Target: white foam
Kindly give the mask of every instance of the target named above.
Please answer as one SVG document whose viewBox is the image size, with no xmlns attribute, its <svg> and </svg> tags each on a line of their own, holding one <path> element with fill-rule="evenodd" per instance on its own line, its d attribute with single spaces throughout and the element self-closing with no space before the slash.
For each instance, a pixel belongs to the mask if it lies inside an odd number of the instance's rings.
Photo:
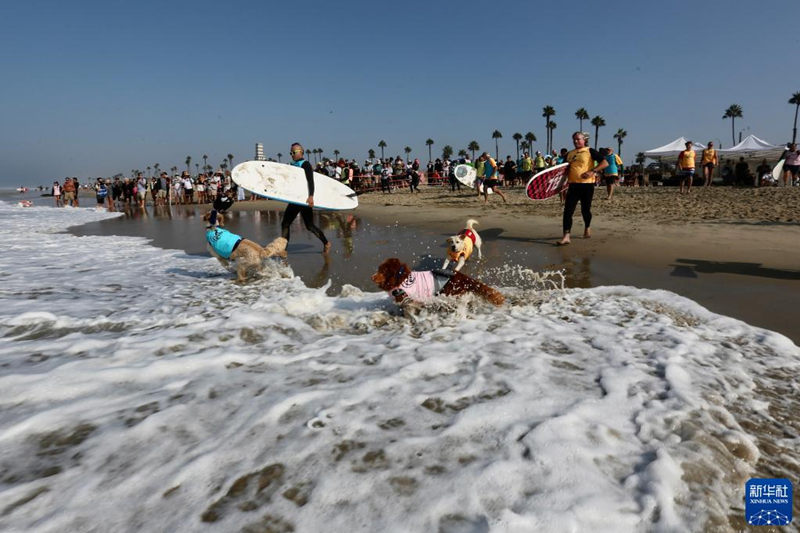
<svg viewBox="0 0 800 533">
<path fill-rule="evenodd" d="M 0 363 L 0 530 L 198 531 L 212 518 L 217 530 L 236 530 L 253 523 L 291 524 L 296 531 L 350 530 L 358 523 L 368 530 L 413 531 L 508 531 L 553 530 L 598 531 L 702 530 L 712 520 L 725 520 L 740 503 L 743 484 L 761 455 L 760 443 L 789 447 L 781 438 L 745 430 L 765 423 L 771 408 L 797 409 L 795 398 L 767 394 L 770 388 L 800 371 L 799 349 L 784 337 L 710 312 L 670 292 L 617 287 L 549 292 L 504 287 L 511 304 L 499 310 L 478 301 L 450 300 L 411 319 L 400 316 L 384 294 L 345 287 L 339 296 L 308 288 L 278 263 L 260 280 L 240 288 L 214 260 L 149 246 L 144 239 L 125 237 L 76 237 L 59 231 L 68 225 L 114 216 L 91 209 L 15 208 L 0 204 L 6 252 L 0 256 Z"/>
</svg>

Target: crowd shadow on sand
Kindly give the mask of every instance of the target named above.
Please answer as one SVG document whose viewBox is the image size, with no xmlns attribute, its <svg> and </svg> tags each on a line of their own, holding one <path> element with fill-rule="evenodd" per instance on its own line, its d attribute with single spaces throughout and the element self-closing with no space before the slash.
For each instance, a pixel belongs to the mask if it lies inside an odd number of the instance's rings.
<svg viewBox="0 0 800 533">
<path fill-rule="evenodd" d="M 722 262 L 692 259 L 684 259 L 678 258 L 675 262 L 680 264 L 669 265 L 675 268 L 670 275 L 677 277 L 698 278 L 698 273 L 707 274 L 734 274 L 784 280 L 800 280 L 800 271 L 794 270 L 763 267 L 761 263 L 731 262 Z"/>
</svg>

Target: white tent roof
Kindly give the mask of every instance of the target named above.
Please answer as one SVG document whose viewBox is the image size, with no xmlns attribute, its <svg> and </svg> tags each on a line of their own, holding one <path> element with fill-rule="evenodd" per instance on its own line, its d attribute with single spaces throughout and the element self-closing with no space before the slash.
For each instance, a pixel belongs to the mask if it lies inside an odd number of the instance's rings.
<svg viewBox="0 0 800 533">
<path fill-rule="evenodd" d="M 748 135 L 746 138 L 732 148 L 719 150 L 720 155 L 732 157 L 745 157 L 745 159 L 761 158 L 776 159 L 783 153 L 785 146 L 773 145 L 753 135 Z"/>
<path fill-rule="evenodd" d="M 685 145 L 688 140 L 683 137 L 679 137 L 679 138 L 663 146 L 649 150 L 644 153 L 645 157 L 655 159 L 665 157 L 677 157 L 682 151 L 686 149 Z M 693 143 L 693 148 L 696 152 L 700 152 L 704 149 L 703 145 L 697 143 Z"/>
</svg>

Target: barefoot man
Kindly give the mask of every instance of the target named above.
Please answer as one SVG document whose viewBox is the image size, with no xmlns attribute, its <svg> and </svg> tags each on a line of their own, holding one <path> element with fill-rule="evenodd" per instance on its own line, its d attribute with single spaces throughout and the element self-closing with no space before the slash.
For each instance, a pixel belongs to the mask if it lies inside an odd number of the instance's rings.
<svg viewBox="0 0 800 533">
<path fill-rule="evenodd" d="M 503 199 L 504 203 L 508 203 L 504 195 L 498 188 L 499 179 L 498 178 L 498 170 L 497 165 L 493 158 L 486 152 L 484 152 L 481 157 L 484 163 L 484 174 L 483 191 L 484 201 L 485 205 L 488 201 L 488 192 L 490 188 Z"/>
<path fill-rule="evenodd" d="M 563 237 L 556 245 L 566 245 L 570 243 L 570 236 L 572 225 L 572 219 L 577 203 L 581 202 L 581 212 L 585 226 L 584 238 L 591 238 L 590 224 L 592 219 L 591 206 L 598 173 L 607 167 L 608 163 L 600 152 L 588 147 L 588 134 L 584 132 L 575 132 L 572 137 L 575 148 L 567 154 L 566 161 L 570 164 L 567 168 L 568 186 L 564 205 L 563 220 Z"/>
<path fill-rule="evenodd" d="M 290 148 L 290 153 L 293 160 L 291 164 L 304 170 L 308 189 L 308 197 L 304 206 L 293 204 L 288 204 L 283 216 L 281 225 L 282 235 L 288 242 L 290 231 L 290 225 L 294 221 L 298 214 L 300 214 L 306 228 L 320 239 L 323 245 L 323 253 L 327 255 L 331 246 L 321 229 L 316 226 L 313 221 L 314 191 L 314 186 L 313 169 L 310 163 L 304 159 L 304 148 L 298 143 L 293 143 Z"/>
</svg>

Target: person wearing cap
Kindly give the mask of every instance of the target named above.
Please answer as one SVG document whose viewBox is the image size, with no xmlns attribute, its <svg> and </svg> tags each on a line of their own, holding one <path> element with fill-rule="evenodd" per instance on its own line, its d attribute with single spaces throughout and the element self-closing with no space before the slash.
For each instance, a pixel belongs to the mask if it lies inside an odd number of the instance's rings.
<svg viewBox="0 0 800 533">
<path fill-rule="evenodd" d="M 570 237 L 572 226 L 572 219 L 575 209 L 580 201 L 582 217 L 585 225 L 584 238 L 591 238 L 590 226 L 592 219 L 591 206 L 597 178 L 597 173 L 605 169 L 609 165 L 600 152 L 588 147 L 589 137 L 587 133 L 578 131 L 573 134 L 572 138 L 575 148 L 567 154 L 567 177 L 568 187 L 564 202 L 564 209 L 562 222 L 563 238 L 555 244 L 560 245 L 570 244 Z"/>
<path fill-rule="evenodd" d="M 304 159 L 304 148 L 298 143 L 293 143 L 290 148 L 290 153 L 292 161 L 291 165 L 304 169 L 308 191 L 308 196 L 306 200 L 306 205 L 288 204 L 283 216 L 281 224 L 282 237 L 288 241 L 290 234 L 290 226 L 299 213 L 301 216 L 305 227 L 319 239 L 323 245 L 323 254 L 327 254 L 331 246 L 321 229 L 316 226 L 313 221 L 313 212 L 315 187 L 311 163 Z"/>
<path fill-rule="evenodd" d="M 547 165 L 545 159 L 540 151 L 536 151 L 536 156 L 534 162 L 534 170 L 536 174 L 546 169 Z"/>
<path fill-rule="evenodd" d="M 695 165 L 696 153 L 692 148 L 693 142 L 688 140 L 685 144 L 685 149 L 678 155 L 677 167 L 679 172 L 680 186 L 679 194 L 683 194 L 684 190 L 684 185 L 688 184 L 686 192 L 690 193 L 695 173 Z"/>
</svg>

